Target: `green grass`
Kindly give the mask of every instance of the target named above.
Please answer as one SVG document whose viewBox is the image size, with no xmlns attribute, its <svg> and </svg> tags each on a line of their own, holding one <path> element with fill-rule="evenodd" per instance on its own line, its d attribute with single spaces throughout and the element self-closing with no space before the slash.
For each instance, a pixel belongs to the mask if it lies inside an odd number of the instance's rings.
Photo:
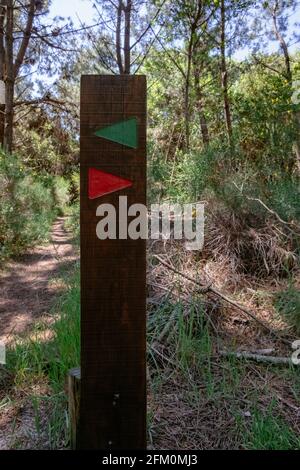
<svg viewBox="0 0 300 470">
<path fill-rule="evenodd" d="M 272 391 L 266 386 L 263 390 L 255 388 L 259 382 L 269 384 L 264 375 L 268 369 L 262 365 L 259 369 L 259 378 L 251 365 L 232 358 L 216 359 L 214 355 L 214 345 L 216 338 L 212 336 L 210 325 L 201 295 L 190 300 L 188 309 L 181 301 L 173 302 L 169 294 L 158 304 L 153 306 L 148 318 L 148 355 L 150 375 L 150 391 L 159 402 L 165 391 L 175 393 L 178 386 L 179 408 L 182 400 L 187 410 L 194 410 L 196 416 L 201 403 L 208 403 L 208 410 L 223 409 L 227 412 L 223 419 L 233 419 L 230 429 L 230 444 L 235 448 L 242 447 L 246 449 L 299 449 L 299 440 L 286 418 L 277 408 L 274 402 L 265 410 L 259 402 L 261 392 L 272 401 Z M 49 408 L 47 430 L 47 439 L 51 449 L 63 448 L 69 446 L 69 428 L 65 382 L 68 370 L 80 364 L 80 287 L 79 264 L 73 271 L 62 273 L 61 279 L 65 285 L 65 290 L 58 298 L 51 312 L 58 317 L 50 328 L 53 336 L 46 341 L 40 341 L 40 334 L 50 327 L 39 322 L 35 326 L 35 331 L 30 340 L 20 341 L 8 353 L 8 363 L 9 371 L 14 377 L 14 388 L 23 390 L 28 388 L 34 412 L 36 432 L 41 434 L 43 427 L 43 407 Z M 299 373 L 294 370 L 280 370 L 275 368 L 271 371 L 282 379 L 297 396 L 299 390 Z M 151 347 L 168 324 L 163 341 L 163 355 L 173 361 L 169 363 L 156 356 Z M 148 435 L 155 445 L 157 425 L 155 418 L 155 407 L 148 409 Z M 51 392 L 45 396 L 31 391 L 30 385 L 40 381 L 49 384 Z M 69 220 L 70 228 L 77 227 L 77 208 L 74 208 Z M 243 399 L 247 402 L 247 408 L 251 413 L 250 417 L 244 417 Z M 169 324 L 170 316 L 173 316 L 173 322 Z M 182 426 L 186 426 L 187 422 L 183 419 Z"/>
<path fill-rule="evenodd" d="M 230 448 L 261 449 L 298 449 L 300 440 L 292 426 L 285 408 L 281 409 L 273 399 L 277 395 L 272 386 L 279 378 L 283 387 L 279 395 L 292 391 L 297 396 L 299 389 L 299 371 L 293 368 L 285 369 L 255 364 L 239 360 L 233 357 L 221 358 L 215 354 L 214 348 L 218 338 L 212 335 L 209 322 L 199 296 L 189 303 L 189 308 L 180 302 L 173 302 L 168 294 L 161 303 L 150 310 L 148 325 L 148 345 L 154 344 L 159 349 L 155 342 L 168 323 L 172 314 L 173 320 L 164 337 L 162 351 L 165 358 L 170 358 L 172 364 L 149 350 L 150 386 L 152 397 L 160 410 L 166 406 L 166 417 L 171 413 L 182 415 L 193 412 L 194 417 L 200 412 L 201 419 L 207 420 L 214 411 L 218 417 L 220 411 L 224 421 L 224 427 L 228 430 L 228 437 L 216 434 L 210 443 L 221 441 Z M 149 434 L 154 441 L 156 434 L 161 432 L 161 420 L 157 422 L 149 410 L 151 418 L 148 428 Z M 190 421 L 182 420 L 182 426 L 192 427 Z M 271 404 L 267 409 L 261 401 L 262 397 Z M 172 405 L 172 397 L 176 397 L 177 408 Z M 198 438 L 200 442 L 204 440 L 199 433 Z M 171 398 L 163 400 L 164 395 Z M 197 438 L 193 437 L 196 447 Z M 230 426 L 225 424 L 230 419 Z"/>
<path fill-rule="evenodd" d="M 172 359 L 174 366 L 167 364 L 167 370 L 157 358 L 149 353 L 149 364 L 151 364 L 151 376 L 150 385 L 152 394 L 159 398 L 164 392 L 164 387 L 168 387 L 173 376 L 180 385 L 180 393 L 187 409 L 195 409 L 195 414 L 201 401 L 209 403 L 211 409 L 223 407 L 235 418 L 230 429 L 232 446 L 240 446 L 246 449 L 269 449 L 284 450 L 300 448 L 300 441 L 272 399 L 268 408 L 264 409 L 259 402 L 260 393 L 271 397 L 271 390 L 266 389 L 259 391 L 253 382 L 249 390 L 242 381 L 251 374 L 252 368 L 245 363 L 229 358 L 223 359 L 216 364 L 213 358 L 213 339 L 209 330 L 209 324 L 199 301 L 192 303 L 189 310 L 185 310 L 180 302 L 172 305 L 168 295 L 159 307 L 153 310 L 149 320 L 148 343 L 152 343 L 165 326 L 171 314 L 175 311 L 174 324 L 168 331 L 164 343 L 167 348 L 163 353 Z M 14 387 L 18 389 L 30 388 L 30 384 L 42 381 L 49 383 L 51 393 L 46 396 L 31 392 L 31 400 L 34 411 L 36 431 L 39 435 L 42 431 L 42 411 L 45 406 L 49 409 L 47 431 L 47 439 L 51 449 L 68 447 L 69 441 L 69 428 L 65 382 L 68 370 L 80 363 L 80 298 L 79 265 L 73 273 L 64 273 L 62 278 L 66 285 L 65 291 L 57 300 L 52 312 L 59 316 L 51 328 L 53 337 L 47 341 L 39 341 L 39 336 L 47 326 L 40 323 L 35 326 L 36 337 L 19 343 L 7 353 L 9 370 L 14 376 Z M 299 376 L 296 370 L 278 371 L 283 381 L 295 386 L 295 393 L 298 393 Z M 156 426 L 154 409 L 148 408 L 148 434 L 155 446 Z M 240 397 L 249 403 L 248 408 L 251 412 L 251 418 L 243 418 Z M 261 367 L 260 372 L 262 377 L 267 368 Z M 255 373 L 251 380 L 258 380 Z"/>
<path fill-rule="evenodd" d="M 275 307 L 277 311 L 282 317 L 285 320 L 294 328 L 299 335 L 300 331 L 300 291 L 292 283 L 287 290 L 278 293 L 275 298 Z"/>
<path fill-rule="evenodd" d="M 272 401 L 265 413 L 258 409 L 254 410 L 250 429 L 245 434 L 244 445 L 246 449 L 253 450 L 300 450 L 300 439 L 286 422 L 276 412 L 276 402 Z"/>
<path fill-rule="evenodd" d="M 76 203 L 71 205 L 66 209 L 65 214 L 67 217 L 65 225 L 66 229 L 72 232 L 74 238 L 74 242 L 76 246 L 79 246 L 80 240 L 80 222 L 79 224 L 80 212 L 79 205 L 80 204 Z"/>
<path fill-rule="evenodd" d="M 36 325 L 30 339 L 20 340 L 8 350 L 7 363 L 8 371 L 14 376 L 13 383 L 15 389 L 24 390 L 29 390 L 33 384 L 41 382 L 49 385 L 51 393 L 44 396 L 30 392 L 31 399 L 35 412 L 36 431 L 39 433 L 41 418 L 39 411 L 43 404 L 49 408 L 47 438 L 50 448 L 54 449 L 67 446 L 69 441 L 69 431 L 67 411 L 67 397 L 65 391 L 65 383 L 68 371 L 80 364 L 80 300 L 79 266 L 77 265 L 73 273 L 64 273 L 62 279 L 66 285 L 66 290 L 58 299 L 51 313 L 58 315 L 58 319 L 50 326 L 40 323 Z M 51 336 L 48 340 L 41 340 L 42 334 L 50 329 Z"/>
</svg>

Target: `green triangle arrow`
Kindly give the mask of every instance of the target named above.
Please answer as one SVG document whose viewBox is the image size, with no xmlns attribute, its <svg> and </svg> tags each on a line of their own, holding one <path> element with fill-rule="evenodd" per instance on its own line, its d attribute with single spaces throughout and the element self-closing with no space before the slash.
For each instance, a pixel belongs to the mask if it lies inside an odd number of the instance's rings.
<svg viewBox="0 0 300 470">
<path fill-rule="evenodd" d="M 137 118 L 132 118 L 125 121 L 119 122 L 109 126 L 96 131 L 95 135 L 114 142 L 136 149 L 138 140 L 137 135 Z"/>
</svg>

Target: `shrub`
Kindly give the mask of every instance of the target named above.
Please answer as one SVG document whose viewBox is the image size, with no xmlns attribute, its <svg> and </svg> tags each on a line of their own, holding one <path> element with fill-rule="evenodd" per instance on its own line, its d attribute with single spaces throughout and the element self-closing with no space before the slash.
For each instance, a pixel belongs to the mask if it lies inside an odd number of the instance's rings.
<svg viewBox="0 0 300 470">
<path fill-rule="evenodd" d="M 298 265 L 298 256 L 296 250 L 296 241 L 293 236 L 288 232 L 279 224 L 269 218 L 263 219 L 255 218 L 255 213 L 251 212 L 251 206 L 249 206 L 248 211 L 241 212 L 230 210 L 226 206 L 219 203 L 219 206 L 212 209 L 208 216 L 206 224 L 205 245 L 205 250 L 215 259 L 226 259 L 233 269 L 239 272 L 260 277 L 271 275 L 277 276 L 286 274 Z"/>
<path fill-rule="evenodd" d="M 1 150 L 0 158 L 0 261 L 11 255 L 19 254 L 27 247 L 32 245 L 37 242 L 41 242 L 47 238 L 52 222 L 57 215 L 62 213 L 64 207 L 68 201 L 68 184 L 60 177 L 53 177 L 34 174 L 30 174 L 22 165 L 17 156 L 8 156 Z"/>
</svg>

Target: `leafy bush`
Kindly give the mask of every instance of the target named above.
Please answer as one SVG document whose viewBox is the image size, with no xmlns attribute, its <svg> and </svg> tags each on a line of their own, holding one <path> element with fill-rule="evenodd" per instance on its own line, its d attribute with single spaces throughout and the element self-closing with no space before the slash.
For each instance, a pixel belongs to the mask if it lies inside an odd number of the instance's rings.
<svg viewBox="0 0 300 470">
<path fill-rule="evenodd" d="M 73 204 L 79 201 L 80 187 L 80 177 L 79 172 L 74 172 L 71 174 L 70 181 L 70 186 L 69 190 L 70 194 L 70 203 Z"/>
<path fill-rule="evenodd" d="M 57 215 L 62 213 L 64 207 L 68 201 L 68 184 L 60 177 L 54 177 L 30 174 L 22 165 L 19 158 L 15 156 L 9 156 L 0 151 L 0 261 L 8 256 L 21 253 L 27 247 L 44 240 L 47 236 L 52 223 L 54 219 Z"/>
<path fill-rule="evenodd" d="M 79 244 L 80 238 L 79 240 L 80 234 L 80 215 L 79 202 L 68 207 L 67 213 L 68 217 L 66 221 L 65 226 L 67 230 L 71 231 L 74 237 L 74 241 L 78 246 Z"/>
</svg>

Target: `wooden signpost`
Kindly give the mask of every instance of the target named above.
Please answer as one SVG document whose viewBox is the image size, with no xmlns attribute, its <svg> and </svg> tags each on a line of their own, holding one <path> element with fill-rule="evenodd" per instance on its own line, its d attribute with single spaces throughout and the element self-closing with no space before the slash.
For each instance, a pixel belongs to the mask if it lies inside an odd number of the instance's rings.
<svg viewBox="0 0 300 470">
<path fill-rule="evenodd" d="M 127 196 L 128 207 L 133 204 L 146 204 L 146 81 L 144 76 L 106 76 L 83 76 L 81 84 L 81 295 L 81 388 L 80 411 L 76 446 L 80 449 L 146 449 L 146 328 L 146 240 L 131 240 L 122 233 L 120 238 L 118 227 L 116 239 L 99 240 L 95 231 L 99 220 L 97 209 L 100 204 L 113 204 L 118 216 L 120 196 Z"/>
</svg>

